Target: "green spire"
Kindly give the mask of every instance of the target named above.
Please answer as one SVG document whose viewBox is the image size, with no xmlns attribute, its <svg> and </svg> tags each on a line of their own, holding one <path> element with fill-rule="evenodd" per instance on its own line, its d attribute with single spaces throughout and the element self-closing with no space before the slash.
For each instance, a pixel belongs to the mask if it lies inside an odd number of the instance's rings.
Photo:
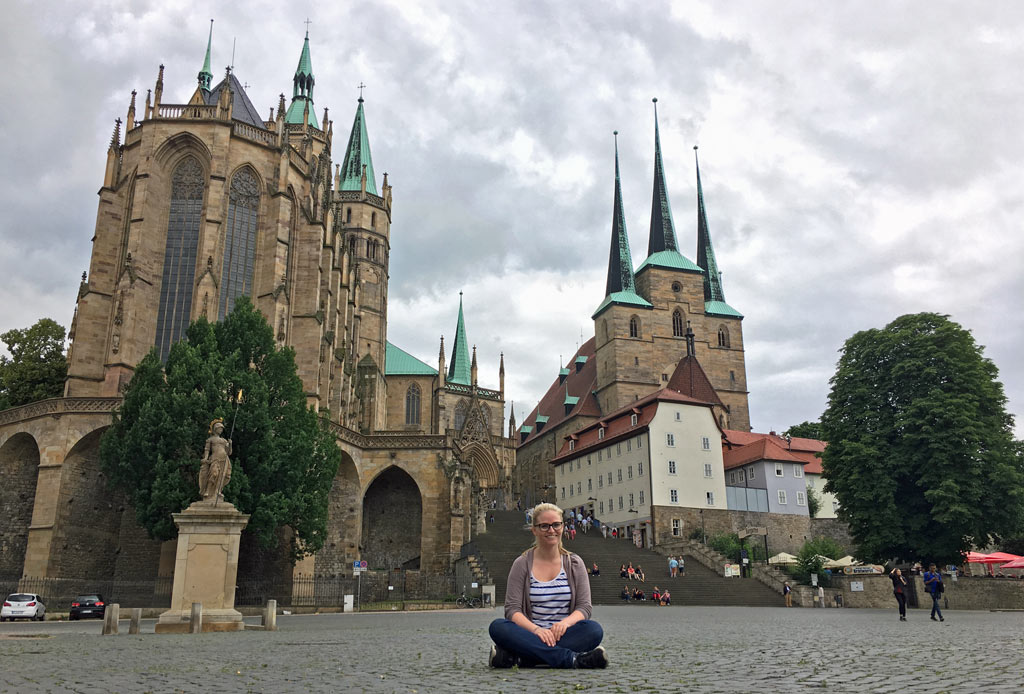
<svg viewBox="0 0 1024 694">
<path fill-rule="evenodd" d="M 710 236 L 699 169 L 699 161 L 697 157 L 697 146 L 694 146 L 697 178 L 698 206 L 698 233 L 697 264 L 705 271 L 704 286 L 705 312 L 743 318 L 740 314 L 726 303 L 719 270 L 717 264 Z"/>
<path fill-rule="evenodd" d="M 673 219 L 667 192 L 660 142 L 660 135 L 657 114 L 657 99 L 654 97 L 655 123 L 655 159 L 653 193 L 648 252 L 649 256 L 662 251 L 678 251 Z"/>
<path fill-rule="evenodd" d="M 211 55 L 213 19 L 211 19 L 207 47 L 203 67 L 198 76 L 199 87 L 204 90 L 210 91 L 213 75 L 211 71 Z"/>
<path fill-rule="evenodd" d="M 595 317 L 611 304 L 630 304 L 649 308 L 652 305 L 636 293 L 631 255 L 626 228 L 622 199 L 617 142 L 617 131 L 614 131 L 615 138 L 615 177 L 613 211 L 613 220 L 606 287 L 606 297 L 593 316 Z"/>
<path fill-rule="evenodd" d="M 471 365 L 465 328 L 462 299 L 462 293 L 460 290 L 460 300 L 456 333 L 452 351 L 452 355 L 447 377 L 448 382 L 465 385 L 471 385 Z"/>
<path fill-rule="evenodd" d="M 363 105 L 363 99 L 360 95 L 358 102 L 358 106 L 340 172 L 341 178 L 340 191 L 361 191 L 361 179 L 365 165 L 367 178 L 366 189 L 368 193 L 378 195 L 365 121 Z"/>
<path fill-rule="evenodd" d="M 293 99 L 284 118 L 287 124 L 301 124 L 304 120 L 304 112 L 308 106 L 308 121 L 311 126 L 319 128 L 314 111 L 313 92 L 315 81 L 311 65 L 308 30 L 307 30 L 301 54 L 293 80 Z"/>
</svg>

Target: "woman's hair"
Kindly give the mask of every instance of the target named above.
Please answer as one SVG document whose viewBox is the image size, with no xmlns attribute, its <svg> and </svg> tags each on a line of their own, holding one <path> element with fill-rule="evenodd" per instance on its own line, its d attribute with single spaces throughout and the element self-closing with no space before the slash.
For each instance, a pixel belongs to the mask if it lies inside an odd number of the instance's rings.
<svg viewBox="0 0 1024 694">
<path fill-rule="evenodd" d="M 535 525 L 540 514 L 546 512 L 553 512 L 558 514 L 559 519 L 564 519 L 564 511 L 556 505 L 551 503 L 543 502 L 535 506 L 531 511 L 531 516 Z M 562 535 L 559 534 L 558 550 L 560 554 L 567 555 L 571 553 L 562 546 Z M 536 539 L 527 551 L 537 548 Z"/>
</svg>

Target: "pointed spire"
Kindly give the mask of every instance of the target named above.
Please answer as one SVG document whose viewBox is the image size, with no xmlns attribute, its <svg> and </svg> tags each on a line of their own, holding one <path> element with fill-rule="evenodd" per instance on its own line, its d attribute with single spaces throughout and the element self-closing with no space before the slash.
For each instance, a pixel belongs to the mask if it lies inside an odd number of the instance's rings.
<svg viewBox="0 0 1024 694">
<path fill-rule="evenodd" d="M 453 344 L 451 362 L 449 366 L 447 381 L 464 385 L 472 385 L 471 362 L 465 328 L 462 297 L 462 292 L 460 292 L 460 300 L 456 333 Z"/>
<path fill-rule="evenodd" d="M 477 349 L 475 344 L 472 349 L 471 368 L 471 377 L 472 385 L 475 386 L 478 382 L 478 372 Z"/>
<path fill-rule="evenodd" d="M 122 120 L 119 118 L 116 119 L 109 147 L 110 150 L 115 151 L 120 147 L 120 131 Z"/>
<path fill-rule="evenodd" d="M 698 147 L 694 145 L 697 180 L 698 206 L 698 231 L 697 264 L 705 271 L 704 284 L 704 295 L 705 301 L 716 301 L 725 302 L 720 275 L 711 241 L 705 206 L 697 154 Z"/>
<path fill-rule="evenodd" d="M 635 288 L 631 254 L 629 246 L 623 207 L 620 178 L 619 157 L 617 145 L 617 131 L 614 131 L 615 139 L 615 172 L 612 233 L 610 249 L 608 273 L 606 287 L 606 295 L 610 295 L 616 292 L 635 292 Z"/>
<path fill-rule="evenodd" d="M 508 438 L 513 438 L 516 427 L 516 421 L 514 411 L 514 400 L 511 404 L 508 428 Z"/>
<path fill-rule="evenodd" d="M 499 362 L 499 391 L 502 397 L 504 396 L 505 386 L 504 388 L 505 374 L 504 361 L 503 356 L 503 352 L 501 352 Z"/>
<path fill-rule="evenodd" d="M 444 351 L 444 336 L 441 334 L 440 340 L 440 344 L 438 360 L 438 372 L 441 387 L 444 387 L 446 382 L 445 356 Z"/>
<path fill-rule="evenodd" d="M 374 195 L 378 195 L 364 115 L 363 99 L 360 95 L 355 117 L 343 160 L 342 169 L 342 178 L 340 190 L 357 191 L 362 190 L 362 178 L 365 172 L 366 180 L 366 192 Z"/>
<path fill-rule="evenodd" d="M 654 177 L 648 255 L 663 251 L 678 251 L 671 209 L 667 193 L 662 155 L 660 143 L 660 134 L 657 113 L 657 98 L 654 98 L 655 130 L 655 154 Z"/>
<path fill-rule="evenodd" d="M 202 69 L 197 76 L 199 87 L 204 90 L 209 91 L 211 87 L 213 76 L 211 69 L 212 26 L 215 20 L 211 19 L 208 40 L 208 44 L 206 50 L 204 63 Z"/>
<path fill-rule="evenodd" d="M 293 98 L 286 115 L 286 122 L 292 124 L 300 124 L 305 122 L 304 117 L 305 110 L 309 109 L 308 122 L 314 127 L 319 128 L 313 108 L 313 95 L 315 80 L 311 65 L 308 28 L 307 29 L 302 50 L 293 80 Z"/>
<path fill-rule="evenodd" d="M 135 127 L 136 119 L 136 90 L 132 90 L 130 103 L 125 123 L 125 129 L 126 133 Z"/>
</svg>

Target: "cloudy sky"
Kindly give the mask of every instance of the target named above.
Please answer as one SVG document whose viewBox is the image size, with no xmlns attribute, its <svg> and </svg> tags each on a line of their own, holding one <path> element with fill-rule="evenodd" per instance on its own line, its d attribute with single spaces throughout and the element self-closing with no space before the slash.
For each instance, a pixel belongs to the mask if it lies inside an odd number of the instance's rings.
<svg viewBox="0 0 1024 694">
<path fill-rule="evenodd" d="M 1 85 L 7 101 L 0 113 L 0 274 L 0 331 L 28 325 L 44 315 L 69 324 L 80 273 L 87 267 L 106 150 L 115 117 L 124 119 L 131 90 L 152 88 L 160 62 L 166 65 L 164 103 L 183 102 L 194 90 L 212 16 L 216 80 L 231 61 L 256 107 L 265 114 L 290 89 L 308 15 L 318 114 L 328 105 L 339 142 L 344 145 L 362 81 L 374 166 L 394 187 L 389 339 L 431 364 L 436 360 L 438 337 L 454 333 L 459 290 L 464 291 L 468 337 L 479 349 L 482 386 L 497 386 L 498 352 L 505 352 L 508 394 L 521 421 L 593 325 L 589 317 L 603 298 L 612 206 L 613 130 L 619 130 L 624 203 L 635 265 L 645 258 L 653 168 L 653 97 L 657 97 L 668 183 L 680 244 L 689 258 L 696 256 L 693 144 L 699 144 L 709 220 L 728 301 L 746 316 L 744 328 L 752 426 L 763 431 L 819 417 L 839 350 L 849 335 L 912 311 L 943 311 L 968 328 L 999 368 L 1013 414 L 1024 411 L 1024 323 L 1020 319 L 1024 161 L 1024 5 L 1017 3 L 873 2 L 501 2 L 378 0 L 372 3 L 85 2 L 15 2 L 0 25 Z"/>
</svg>

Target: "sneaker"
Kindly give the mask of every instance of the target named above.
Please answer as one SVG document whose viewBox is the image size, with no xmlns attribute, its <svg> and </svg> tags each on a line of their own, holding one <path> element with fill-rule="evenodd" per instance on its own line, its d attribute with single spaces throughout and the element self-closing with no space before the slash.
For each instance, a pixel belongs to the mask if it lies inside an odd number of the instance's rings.
<svg viewBox="0 0 1024 694">
<path fill-rule="evenodd" d="M 505 669 L 513 667 L 516 663 L 515 655 L 496 645 L 492 645 L 490 651 L 488 662 L 489 667 L 494 668 L 500 668 Z"/>
<path fill-rule="evenodd" d="M 939 620 L 940 622 L 944 622 L 944 617 L 941 617 L 940 615 Z"/>
<path fill-rule="evenodd" d="M 934 615 L 929 618 L 933 621 L 939 621 Z"/>
<path fill-rule="evenodd" d="M 604 647 L 600 646 L 588 652 L 578 654 L 575 659 L 574 663 L 574 667 L 578 669 L 602 669 L 608 666 L 608 658 Z"/>
</svg>

